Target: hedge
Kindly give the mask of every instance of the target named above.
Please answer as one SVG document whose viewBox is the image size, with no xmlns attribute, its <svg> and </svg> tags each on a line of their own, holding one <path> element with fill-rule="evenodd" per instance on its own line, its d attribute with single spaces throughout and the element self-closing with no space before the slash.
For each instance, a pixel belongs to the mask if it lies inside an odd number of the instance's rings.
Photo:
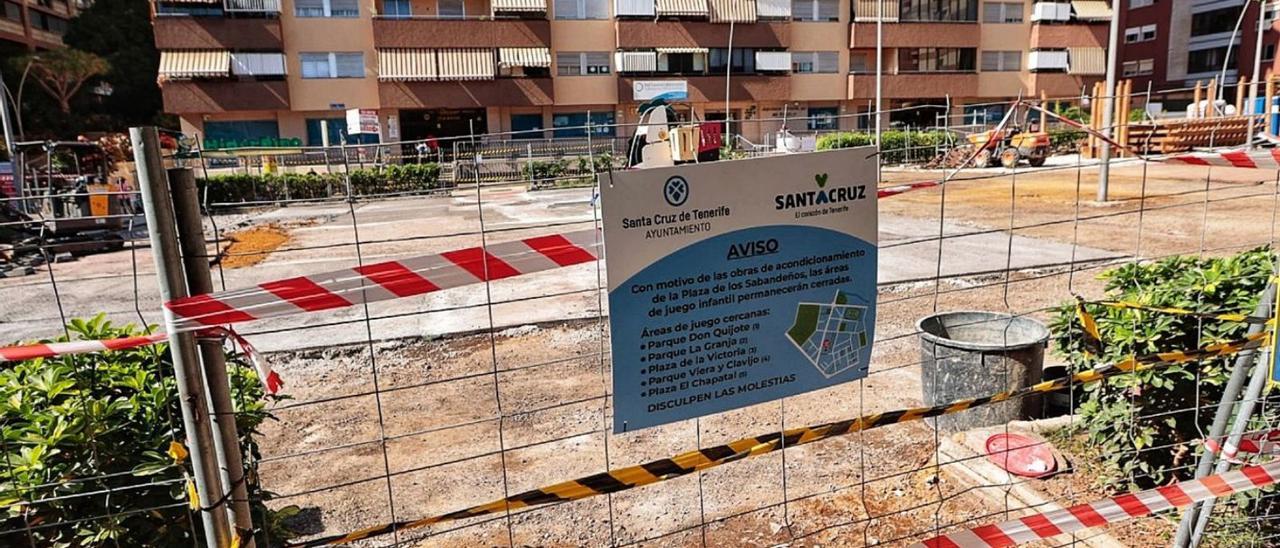
<svg viewBox="0 0 1280 548">
<path fill-rule="evenodd" d="M 881 132 L 882 155 L 884 163 L 897 163 L 920 162 L 932 160 L 939 152 L 936 147 L 949 144 L 955 140 L 949 132 L 939 131 L 910 132 L 898 130 L 890 130 Z M 874 134 L 866 132 L 839 132 L 820 136 L 817 141 L 817 149 L 824 150 L 871 145 L 874 141 Z"/>
<path fill-rule="evenodd" d="M 271 201 L 290 199 L 319 199 L 347 193 L 345 175 L 340 172 L 323 173 L 245 174 L 217 175 L 199 181 L 201 188 L 210 203 L 225 203 Z M 452 184 L 440 181 L 440 167 L 434 163 L 389 165 L 377 169 L 355 169 L 350 172 L 352 192 L 355 196 L 384 194 L 423 192 L 444 188 Z"/>
</svg>

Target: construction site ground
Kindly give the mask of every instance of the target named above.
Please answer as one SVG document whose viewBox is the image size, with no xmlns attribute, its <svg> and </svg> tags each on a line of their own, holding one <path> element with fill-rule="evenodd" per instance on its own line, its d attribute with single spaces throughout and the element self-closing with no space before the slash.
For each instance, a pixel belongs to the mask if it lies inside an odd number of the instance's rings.
<svg viewBox="0 0 1280 548">
<path fill-rule="evenodd" d="M 272 505 L 297 504 L 305 510 L 294 522 L 307 536 L 363 529 L 392 519 L 422 518 L 547 484 L 771 431 L 921 404 L 916 320 L 937 311 L 972 309 L 1028 313 L 1041 320 L 1074 293 L 1097 296 L 1103 291 L 1096 275 L 1118 261 L 1178 254 L 1226 254 L 1273 241 L 1277 190 L 1272 172 L 1134 163 L 1113 168 L 1110 202 L 1095 203 L 1096 167 L 965 171 L 949 185 L 882 199 L 879 309 L 872 369 L 866 380 L 718 415 L 619 435 L 610 435 L 608 336 L 594 263 L 445 292 L 370 306 L 367 325 L 361 307 L 252 324 L 245 330 L 284 378 L 289 396 L 263 428 L 261 476 L 266 489 L 281 495 Z M 820 546 L 903 545 L 955 524 L 973 525 L 1010 518 L 1001 486 L 974 489 L 946 470 L 959 465 L 936 461 L 939 436 L 923 422 L 890 426 L 737 462 L 707 472 L 604 497 L 404 532 L 398 540 L 425 546 L 503 545 L 566 546 L 638 543 L 651 546 Z M 593 212 L 590 190 L 531 192 L 511 187 L 481 190 L 482 211 L 472 193 L 355 204 L 325 204 L 229 212 L 214 219 L 225 230 L 271 225 L 286 233 L 289 239 L 259 262 L 216 275 L 230 290 L 269 280 L 355 265 L 351 211 L 355 210 L 364 262 L 478 245 L 481 216 L 490 242 L 589 227 Z M 15 304 L 0 330 L 2 340 L 56 335 L 60 306 L 69 317 L 105 311 L 121 321 L 137 321 L 136 303 L 150 322 L 160 320 L 150 255 L 144 247 L 53 265 L 59 289 L 55 297 L 46 273 L 0 281 L 0 302 Z M 1169 526 L 1158 520 L 1144 520 L 1109 532 L 1133 546 L 1163 546 Z M 1049 498 L 1065 506 L 1102 496 L 1087 480 L 1056 483 Z M 886 170 L 883 185 L 937 178 L 941 171 Z M 390 535 L 366 544 L 392 544 Z M 486 297 L 503 304 L 484 308 Z"/>
</svg>

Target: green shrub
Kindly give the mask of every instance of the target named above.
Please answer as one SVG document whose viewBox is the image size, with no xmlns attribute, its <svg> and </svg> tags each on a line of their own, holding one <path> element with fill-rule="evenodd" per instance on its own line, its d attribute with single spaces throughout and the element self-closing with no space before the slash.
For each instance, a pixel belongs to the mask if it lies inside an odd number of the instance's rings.
<svg viewBox="0 0 1280 548">
<path fill-rule="evenodd" d="M 217 175 L 199 181 L 211 203 L 268 202 L 289 199 L 321 199 L 346 193 L 346 176 L 341 172 L 326 173 L 241 174 Z M 350 171 L 351 191 L 356 196 L 380 194 L 421 192 L 435 190 L 446 186 L 439 180 L 440 166 L 434 163 L 389 165 L 377 169 L 354 169 Z"/>
<path fill-rule="evenodd" d="M 1093 383 L 1076 392 L 1083 427 L 1110 471 L 1098 480 L 1113 487 L 1147 487 L 1187 476 L 1192 469 L 1202 433 L 1208 431 L 1213 415 L 1212 407 L 1197 413 L 1197 407 L 1217 404 L 1229 374 L 1229 357 L 1117 376 L 1101 383 Z M 1176 257 L 1148 263 L 1130 264 L 1103 272 L 1107 299 L 1131 301 L 1153 306 L 1185 308 L 1202 311 L 1252 311 L 1271 273 L 1271 255 L 1267 249 L 1256 249 L 1228 258 Z M 1247 327 L 1233 322 L 1203 322 L 1191 317 L 1123 309 L 1090 307 L 1106 345 L 1104 356 L 1086 357 L 1074 318 L 1073 303 L 1059 308 L 1052 323 L 1057 351 L 1066 357 L 1075 371 L 1121 360 L 1128 355 L 1192 348 L 1241 337 Z"/>
<path fill-rule="evenodd" d="M 555 160 L 536 160 L 521 163 L 521 175 L 526 180 L 532 181 L 535 185 L 552 182 L 556 179 L 566 176 L 569 171 L 569 160 L 565 159 L 557 159 Z"/>
<path fill-rule="evenodd" d="M 1078 149 L 1080 143 L 1087 137 L 1087 133 L 1082 130 L 1067 128 L 1053 129 L 1048 131 L 1052 149 L 1056 151 L 1074 151 Z"/>
<path fill-rule="evenodd" d="M 922 162 L 933 159 L 937 154 L 937 147 L 951 143 L 953 138 L 947 131 L 913 131 L 891 130 L 881 132 L 882 161 L 886 163 L 899 163 Z M 874 134 L 865 132 L 839 132 L 819 136 L 817 143 L 818 150 L 825 150 L 870 145 L 874 143 Z"/>
<path fill-rule="evenodd" d="M 182 472 L 165 453 L 172 439 L 182 436 L 181 417 L 167 344 L 153 347 L 4 364 L 0 372 L 0 412 L 3 422 L 5 468 L 0 473 L 0 505 L 5 506 L 4 530 L 22 530 L 25 524 L 48 524 L 30 531 L 36 546 L 190 546 L 200 536 L 198 519 L 189 519 Z M 252 367 L 229 354 L 228 365 L 242 449 L 257 459 L 257 427 L 268 418 L 263 390 Z M 102 339 L 143 334 L 133 326 L 115 327 L 101 315 L 88 320 L 73 319 L 67 327 L 77 339 Z M 271 515 L 260 502 L 264 494 L 251 484 L 250 497 L 255 500 L 254 520 Z"/>
</svg>

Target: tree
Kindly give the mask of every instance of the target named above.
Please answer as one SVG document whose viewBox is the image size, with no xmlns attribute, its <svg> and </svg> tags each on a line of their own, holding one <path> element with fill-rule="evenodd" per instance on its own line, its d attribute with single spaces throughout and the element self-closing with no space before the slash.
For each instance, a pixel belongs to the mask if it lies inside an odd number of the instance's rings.
<svg viewBox="0 0 1280 548">
<path fill-rule="evenodd" d="M 94 129 L 123 130 L 130 126 L 155 124 L 176 127 L 176 121 L 163 119 L 161 91 L 156 81 L 160 55 L 155 47 L 149 0 L 95 0 L 91 6 L 69 21 L 64 43 L 68 46 L 96 54 L 106 59 L 111 66 L 104 78 L 114 89 L 112 95 L 95 99 L 92 111 Z"/>
<path fill-rule="evenodd" d="M 106 74 L 111 69 L 106 60 L 92 53 L 69 48 L 63 48 L 30 55 L 18 60 L 23 64 L 31 61 L 31 71 L 35 81 L 47 94 L 54 98 L 63 114 L 71 114 L 71 100 L 89 79 Z"/>
</svg>

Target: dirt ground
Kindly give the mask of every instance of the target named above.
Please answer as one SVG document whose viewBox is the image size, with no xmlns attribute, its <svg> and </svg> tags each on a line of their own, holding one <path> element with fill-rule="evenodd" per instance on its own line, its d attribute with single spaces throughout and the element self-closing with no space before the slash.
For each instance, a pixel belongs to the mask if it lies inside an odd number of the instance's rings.
<svg viewBox="0 0 1280 548">
<path fill-rule="evenodd" d="M 1099 297 L 1103 289 L 1096 277 L 1109 263 L 1093 262 L 1054 268 L 881 287 L 872 372 L 862 381 L 713 416 L 620 435 L 607 434 L 610 417 L 607 325 L 593 320 L 542 324 L 433 340 L 410 339 L 270 355 L 294 399 L 275 406 L 276 421 L 265 425 L 261 477 L 280 505 L 297 504 L 305 511 L 295 523 L 307 536 L 330 534 L 451 511 L 547 484 L 780 429 L 921 404 L 915 320 L 935 311 L 973 309 L 1013 312 L 1047 321 L 1049 309 L 1076 294 Z M 907 545 L 954 525 L 999 521 L 1019 514 L 1000 499 L 998 488 L 976 489 L 957 484 L 935 458 L 938 436 L 923 422 L 890 426 L 729 464 L 706 472 L 608 496 L 403 532 L 397 540 L 413 546 L 592 546 L 616 544 L 655 546 L 820 546 Z M 1272 242 L 1276 209 L 1274 173 L 1165 165 L 1117 167 L 1112 174 L 1110 203 L 1095 203 L 1096 173 L 1093 169 L 962 177 L 949 185 L 881 200 L 882 212 L 909 216 L 934 225 L 955 221 L 967 231 L 994 230 L 1143 257 L 1190 253 L 1223 254 Z M 1146 519 L 1111 532 L 1136 546 L 1164 545 L 1165 522 Z M 1044 487 L 1063 506 L 1092 500 L 1101 494 L 1079 475 Z M 938 172 L 886 172 L 886 183 L 927 179 Z M 387 546 L 396 540 L 389 535 L 359 545 Z M 947 254 L 946 233 L 939 254 Z"/>
<path fill-rule="evenodd" d="M 238 231 L 226 235 L 227 244 L 222 255 L 219 259 L 221 266 L 228 269 L 243 268 L 255 265 L 266 259 L 269 254 L 287 243 L 289 239 L 287 232 L 274 224 L 261 225 Z"/>
</svg>

